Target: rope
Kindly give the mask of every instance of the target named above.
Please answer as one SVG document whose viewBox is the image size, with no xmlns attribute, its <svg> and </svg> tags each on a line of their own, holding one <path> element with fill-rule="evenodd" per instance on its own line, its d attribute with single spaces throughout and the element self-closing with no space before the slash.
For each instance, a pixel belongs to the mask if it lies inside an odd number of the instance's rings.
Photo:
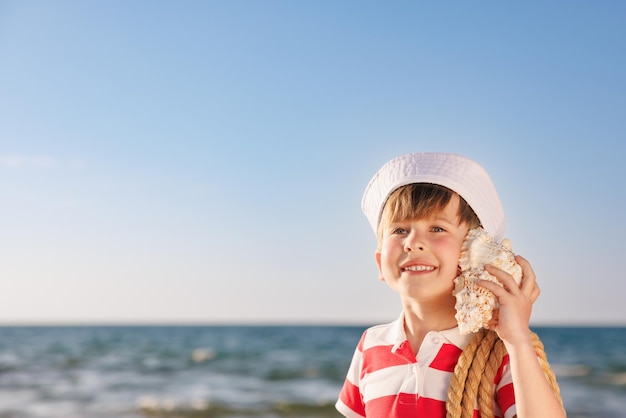
<svg viewBox="0 0 626 418">
<path fill-rule="evenodd" d="M 503 359 L 507 353 L 504 344 L 495 332 L 481 329 L 475 335 L 463 351 L 458 361 L 451 379 L 446 406 L 447 418 L 473 418 L 474 410 L 477 404 L 481 418 L 493 418 L 493 396 L 495 391 L 494 378 L 500 367 Z M 543 371 L 556 397 L 562 405 L 562 400 L 556 378 L 548 363 L 543 344 L 535 333 L 531 333 L 534 347 Z"/>
</svg>

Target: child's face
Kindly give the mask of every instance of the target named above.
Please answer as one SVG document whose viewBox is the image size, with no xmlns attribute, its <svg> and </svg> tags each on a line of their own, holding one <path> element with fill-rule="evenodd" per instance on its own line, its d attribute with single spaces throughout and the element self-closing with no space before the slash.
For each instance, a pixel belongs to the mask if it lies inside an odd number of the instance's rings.
<svg viewBox="0 0 626 418">
<path fill-rule="evenodd" d="M 464 223 L 460 224 L 458 215 L 459 199 L 458 195 L 454 195 L 450 201 L 443 209 L 436 211 L 429 217 L 421 219 L 412 219 L 396 222 L 383 221 L 382 230 L 382 240 L 376 254 L 376 258 L 381 278 L 404 299 L 408 298 L 417 302 L 440 302 L 455 303 L 452 295 L 453 281 L 457 274 L 461 245 L 468 231 L 468 226 Z"/>
</svg>

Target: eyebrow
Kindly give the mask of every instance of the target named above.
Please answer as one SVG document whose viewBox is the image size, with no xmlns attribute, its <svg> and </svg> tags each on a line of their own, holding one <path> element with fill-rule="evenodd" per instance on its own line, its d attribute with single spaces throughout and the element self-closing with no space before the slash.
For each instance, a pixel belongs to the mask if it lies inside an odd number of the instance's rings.
<svg viewBox="0 0 626 418">
<path fill-rule="evenodd" d="M 456 214 L 453 220 L 446 216 L 439 215 L 432 217 L 433 222 L 434 221 L 443 221 L 454 225 L 458 225 L 460 222 L 460 217 Z"/>
</svg>

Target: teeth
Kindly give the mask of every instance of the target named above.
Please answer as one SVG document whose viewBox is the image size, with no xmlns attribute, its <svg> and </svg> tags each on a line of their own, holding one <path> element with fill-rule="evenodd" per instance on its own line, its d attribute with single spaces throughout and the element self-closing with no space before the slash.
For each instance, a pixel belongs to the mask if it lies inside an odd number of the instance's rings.
<svg viewBox="0 0 626 418">
<path fill-rule="evenodd" d="M 416 266 L 410 266 L 403 269 L 403 270 L 408 271 L 430 271 L 434 270 L 434 267 L 430 266 L 418 265 L 414 265 Z"/>
</svg>

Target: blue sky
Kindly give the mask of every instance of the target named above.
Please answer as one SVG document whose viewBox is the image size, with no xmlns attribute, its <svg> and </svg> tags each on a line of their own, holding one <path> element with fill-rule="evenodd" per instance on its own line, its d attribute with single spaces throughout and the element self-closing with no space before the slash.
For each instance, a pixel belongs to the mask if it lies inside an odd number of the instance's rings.
<svg viewBox="0 0 626 418">
<path fill-rule="evenodd" d="M 374 260 L 375 238 L 359 208 L 364 185 L 381 165 L 397 155 L 419 151 L 451 151 L 476 159 L 490 172 L 507 212 L 508 234 L 516 251 L 531 260 L 543 292 L 534 309 L 534 323 L 626 323 L 626 279 L 623 266 L 626 193 L 623 180 L 626 133 L 626 6 L 623 2 L 537 1 L 521 3 L 463 2 L 114 1 L 2 1 L 0 7 L 0 323 L 287 322 L 368 323 L 393 320 L 399 312 L 398 298 L 378 279 Z"/>
</svg>

